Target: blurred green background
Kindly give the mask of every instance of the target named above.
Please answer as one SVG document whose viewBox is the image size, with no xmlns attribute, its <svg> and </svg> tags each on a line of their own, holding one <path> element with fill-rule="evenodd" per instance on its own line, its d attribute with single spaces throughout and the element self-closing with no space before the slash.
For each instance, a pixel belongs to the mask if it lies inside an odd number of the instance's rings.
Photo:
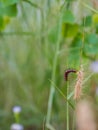
<svg viewBox="0 0 98 130">
<path fill-rule="evenodd" d="M 18 105 L 22 107 L 22 111 L 20 115 L 20 123 L 24 126 L 26 130 L 43 130 L 43 122 L 47 117 L 47 113 L 49 109 L 48 102 L 49 104 L 49 94 L 51 98 L 53 96 L 52 100 L 53 107 L 52 105 L 51 123 L 55 128 L 56 130 L 65 129 L 66 125 L 66 102 L 64 98 L 58 91 L 55 87 L 56 86 L 66 95 L 66 83 L 64 80 L 64 73 L 66 69 L 70 68 L 78 70 L 81 64 L 83 65 L 85 74 L 85 80 L 83 92 L 84 96 L 91 96 L 97 105 L 98 102 L 98 94 L 97 90 L 98 82 L 97 78 L 98 74 L 91 74 L 93 73 L 90 69 L 90 64 L 93 62 L 98 60 L 98 3 L 94 3 L 98 1 L 91 0 L 87 0 L 83 1 L 79 0 L 1 0 L 0 3 L 0 130 L 9 130 L 12 123 L 16 122 L 15 121 L 12 111 L 13 106 Z M 72 74 L 69 79 L 70 88 L 70 92 L 74 91 L 74 84 L 76 80 L 76 76 Z M 69 106 L 70 112 L 70 128 L 72 125 L 72 118 L 73 109 Z M 70 100 L 73 105 L 75 105 L 75 101 L 74 101 L 72 96 Z M 52 85 L 52 95 L 50 91 Z"/>
</svg>

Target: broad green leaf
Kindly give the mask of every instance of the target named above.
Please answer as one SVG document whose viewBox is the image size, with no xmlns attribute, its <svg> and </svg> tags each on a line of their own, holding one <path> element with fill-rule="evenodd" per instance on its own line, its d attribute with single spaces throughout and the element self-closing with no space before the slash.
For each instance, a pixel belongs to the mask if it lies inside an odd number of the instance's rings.
<svg viewBox="0 0 98 130">
<path fill-rule="evenodd" d="M 92 17 L 92 20 L 94 24 L 98 24 L 98 14 L 94 14 Z"/>
<path fill-rule="evenodd" d="M 12 5 L 5 7 L 0 7 L 0 15 L 3 16 L 11 16 L 12 17 L 17 15 L 17 8 L 15 3 L 14 5 Z"/>
<path fill-rule="evenodd" d="M 91 56 L 96 55 L 98 52 L 98 38 L 96 34 L 92 33 L 85 36 L 85 42 L 84 44 L 83 42 L 84 46 L 83 50 L 86 55 Z M 79 33 L 77 36 L 73 41 L 71 45 L 71 47 L 74 47 L 72 48 L 76 47 L 80 47 L 81 49 L 82 45 L 82 34 L 79 35 Z M 78 60 L 80 53 L 80 48 L 79 50 L 70 52 L 71 55 L 71 60 L 73 60 L 72 58 L 74 58 L 74 59 L 77 58 Z"/>
<path fill-rule="evenodd" d="M 75 37 L 76 36 L 78 32 L 79 26 L 78 24 L 72 24 L 74 25 L 70 24 L 63 23 L 62 28 L 62 33 L 64 37 L 70 37 L 68 38 L 73 37 Z"/>
<path fill-rule="evenodd" d="M 0 31 L 2 31 L 3 30 L 5 25 L 4 26 L 4 22 L 3 17 L 0 17 Z"/>
<path fill-rule="evenodd" d="M 80 33 L 79 32 L 72 42 L 71 47 L 81 47 L 82 45 L 82 34 Z"/>
<path fill-rule="evenodd" d="M 73 49 L 69 51 L 69 56 L 68 61 L 69 65 L 70 63 L 76 66 L 79 64 L 81 51 L 80 52 L 82 45 L 82 35 L 79 33 L 78 33 L 72 42 L 70 46 L 72 49 L 73 47 Z M 75 48 L 77 49 L 74 49 Z M 76 61 L 76 59 L 77 59 L 77 60 Z"/>
<path fill-rule="evenodd" d="M 4 30 L 7 24 L 9 23 L 10 19 L 8 16 L 3 16 L 5 17 L 1 16 L 0 17 L 0 31 Z"/>
<path fill-rule="evenodd" d="M 98 38 L 96 34 L 92 33 L 93 34 L 89 34 L 86 36 L 86 40 L 88 44 L 98 44 Z"/>
<path fill-rule="evenodd" d="M 0 30 L 2 28 L 3 24 L 3 19 L 4 18 L 0 17 Z"/>
<path fill-rule="evenodd" d="M 68 60 L 68 64 L 72 63 L 70 64 L 77 66 L 79 64 L 80 60 L 80 52 L 81 54 L 80 49 L 77 49 L 77 50 L 70 52 L 69 51 Z"/>
<path fill-rule="evenodd" d="M 88 26 L 87 27 L 92 25 L 92 17 L 90 16 L 87 16 L 84 18 L 83 19 L 82 25 L 84 26 Z"/>
<path fill-rule="evenodd" d="M 84 48 L 85 53 L 88 55 L 94 55 L 98 54 L 98 46 L 93 46 L 86 44 Z"/>
<path fill-rule="evenodd" d="M 19 2 L 21 0 L 2 0 L 0 1 L 2 6 L 7 6 L 12 5 Z"/>
<path fill-rule="evenodd" d="M 69 10 L 65 11 L 65 12 L 63 16 L 63 22 L 65 23 L 74 24 L 75 22 L 75 18 L 73 14 L 70 10 Z"/>
<path fill-rule="evenodd" d="M 90 34 L 88 34 L 85 39 L 85 41 L 84 50 L 87 55 L 96 55 L 98 52 L 98 38 L 96 34 L 92 33 Z"/>
<path fill-rule="evenodd" d="M 10 17 L 8 16 L 4 16 L 3 18 L 5 26 L 6 25 L 10 22 Z"/>
</svg>

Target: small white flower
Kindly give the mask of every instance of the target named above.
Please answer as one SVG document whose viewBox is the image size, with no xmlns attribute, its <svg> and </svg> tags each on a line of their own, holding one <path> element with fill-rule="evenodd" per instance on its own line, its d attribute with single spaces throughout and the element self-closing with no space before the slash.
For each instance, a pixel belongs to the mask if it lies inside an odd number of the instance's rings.
<svg viewBox="0 0 98 130">
<path fill-rule="evenodd" d="M 12 124 L 11 126 L 11 130 L 23 130 L 23 126 L 20 124 Z"/>
<path fill-rule="evenodd" d="M 98 61 L 94 61 L 96 62 L 92 62 L 90 66 L 91 71 L 95 73 L 98 73 Z"/>
<path fill-rule="evenodd" d="M 21 111 L 21 107 L 19 106 L 14 106 L 13 108 L 13 112 L 16 113 L 20 113 Z"/>
</svg>

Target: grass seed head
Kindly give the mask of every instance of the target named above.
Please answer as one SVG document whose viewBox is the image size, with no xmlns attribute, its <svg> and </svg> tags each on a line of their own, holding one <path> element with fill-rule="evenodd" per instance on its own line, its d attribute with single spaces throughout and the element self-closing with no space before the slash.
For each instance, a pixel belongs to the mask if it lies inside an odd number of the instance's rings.
<svg viewBox="0 0 98 130">
<path fill-rule="evenodd" d="M 82 65 L 80 69 L 76 74 L 77 74 L 77 80 L 75 86 L 74 99 L 79 99 L 81 95 L 82 91 L 82 86 L 84 74 Z"/>
</svg>

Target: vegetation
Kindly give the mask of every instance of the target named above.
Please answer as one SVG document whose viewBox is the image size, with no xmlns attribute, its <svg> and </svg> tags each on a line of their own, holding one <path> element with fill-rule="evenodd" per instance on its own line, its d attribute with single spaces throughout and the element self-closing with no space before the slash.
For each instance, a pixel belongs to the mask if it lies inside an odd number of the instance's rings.
<svg viewBox="0 0 98 130">
<path fill-rule="evenodd" d="M 73 98 L 75 85 L 76 85 L 77 73 L 68 74 L 68 81 L 64 80 L 64 75 L 67 70 L 71 69 L 77 72 L 81 71 L 81 64 L 83 68 L 84 77 L 82 83 L 82 96 L 79 98 L 85 98 L 92 97 L 94 105 L 98 106 L 98 83 L 97 79 L 98 73 L 98 62 L 97 64 L 98 56 L 98 4 L 97 0 L 91 0 L 93 1 L 85 0 L 30 0 L 1 0 L 0 3 L 0 69 L 0 130 L 9 130 L 11 125 L 16 121 L 12 112 L 12 108 L 15 106 L 20 106 L 22 110 L 19 116 L 19 123 L 23 125 L 26 130 L 43 130 L 47 129 L 52 130 L 70 130 L 75 129 L 75 118 L 74 113 L 77 100 Z"/>
</svg>

